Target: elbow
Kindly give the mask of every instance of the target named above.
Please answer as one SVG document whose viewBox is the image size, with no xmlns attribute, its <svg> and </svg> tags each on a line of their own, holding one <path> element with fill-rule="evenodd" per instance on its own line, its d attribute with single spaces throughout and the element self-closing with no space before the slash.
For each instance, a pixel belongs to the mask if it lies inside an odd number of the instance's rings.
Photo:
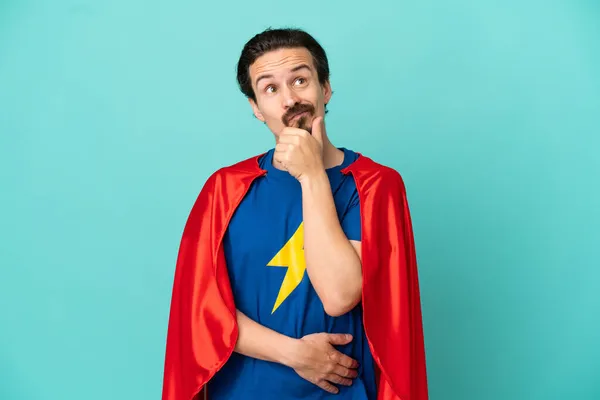
<svg viewBox="0 0 600 400">
<path fill-rule="evenodd" d="M 351 290 L 347 290 L 334 296 L 326 297 L 323 301 L 324 312 L 331 317 L 339 317 L 349 312 L 356 307 L 361 300 L 362 293 L 362 289 L 361 285 L 357 285 L 357 287 Z"/>
<path fill-rule="evenodd" d="M 343 305 L 324 305 L 324 309 L 327 315 L 333 317 L 338 317 L 343 315 L 352 310 L 353 307 L 351 307 Z"/>
</svg>

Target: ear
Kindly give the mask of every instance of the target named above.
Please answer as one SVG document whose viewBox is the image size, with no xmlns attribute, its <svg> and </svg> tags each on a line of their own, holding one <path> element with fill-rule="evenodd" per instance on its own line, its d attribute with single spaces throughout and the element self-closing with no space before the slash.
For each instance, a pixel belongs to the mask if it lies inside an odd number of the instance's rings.
<svg viewBox="0 0 600 400">
<path fill-rule="evenodd" d="M 265 122 L 265 118 L 264 117 L 260 111 L 256 103 L 253 99 L 249 98 L 248 99 L 248 100 L 253 110 L 253 112 L 256 118 L 260 120 L 261 122 Z"/>
<path fill-rule="evenodd" d="M 323 84 L 324 104 L 328 104 L 331 98 L 333 93 L 330 82 L 328 81 L 327 81 Z"/>
</svg>

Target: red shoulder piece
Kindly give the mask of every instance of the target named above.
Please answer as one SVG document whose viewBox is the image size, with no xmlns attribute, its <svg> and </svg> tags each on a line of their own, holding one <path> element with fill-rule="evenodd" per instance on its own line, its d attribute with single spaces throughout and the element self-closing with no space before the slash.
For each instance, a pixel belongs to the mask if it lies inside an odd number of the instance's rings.
<svg viewBox="0 0 600 400">
<path fill-rule="evenodd" d="M 418 275 L 412 226 L 404 183 L 399 173 L 392 169 L 381 165 L 361 155 L 358 160 L 341 172 L 353 174 L 360 200 L 362 223 L 362 235 L 363 294 L 362 299 L 365 329 L 372 353 L 379 368 L 378 400 L 428 400 L 427 377 Z"/>
<path fill-rule="evenodd" d="M 221 244 L 230 218 L 255 178 L 261 176 L 266 171 L 260 170 L 257 156 L 215 172 L 206 182 L 192 208 L 183 232 L 176 264 L 167 336 L 162 400 L 190 400 L 201 394 L 205 384 L 221 367 L 232 353 L 238 334 L 235 313 L 235 308 Z"/>
</svg>

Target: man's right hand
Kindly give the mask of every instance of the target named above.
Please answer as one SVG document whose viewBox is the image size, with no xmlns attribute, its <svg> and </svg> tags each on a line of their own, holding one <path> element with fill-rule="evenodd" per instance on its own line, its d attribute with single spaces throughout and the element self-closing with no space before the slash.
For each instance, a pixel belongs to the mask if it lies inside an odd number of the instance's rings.
<svg viewBox="0 0 600 400">
<path fill-rule="evenodd" d="M 303 337 L 297 340 L 293 356 L 293 361 L 290 366 L 303 378 L 312 383 L 331 393 L 338 393 L 339 389 L 332 384 L 338 384 L 348 386 L 352 385 L 352 379 L 357 377 L 358 362 L 335 349 L 333 345 L 344 345 L 350 343 L 352 339 L 352 335 L 346 334 L 314 333 Z"/>
</svg>

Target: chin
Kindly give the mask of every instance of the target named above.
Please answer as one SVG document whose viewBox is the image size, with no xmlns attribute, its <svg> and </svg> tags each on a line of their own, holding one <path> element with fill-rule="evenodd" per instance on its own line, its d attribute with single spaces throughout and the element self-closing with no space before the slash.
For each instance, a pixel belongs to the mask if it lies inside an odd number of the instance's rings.
<svg viewBox="0 0 600 400">
<path fill-rule="evenodd" d="M 312 134 L 312 126 L 313 116 L 312 115 L 308 116 L 303 116 L 293 125 L 297 128 L 305 130 Z"/>
</svg>

